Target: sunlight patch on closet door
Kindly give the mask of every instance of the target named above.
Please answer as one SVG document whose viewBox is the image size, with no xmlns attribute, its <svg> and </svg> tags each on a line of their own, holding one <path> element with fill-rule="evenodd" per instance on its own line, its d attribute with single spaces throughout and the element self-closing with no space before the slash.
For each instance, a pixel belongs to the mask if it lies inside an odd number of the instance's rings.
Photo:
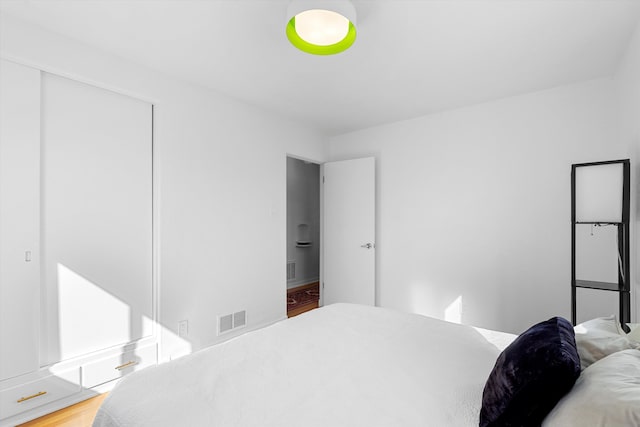
<svg viewBox="0 0 640 427">
<path fill-rule="evenodd" d="M 59 335 L 58 339 L 60 354 L 62 360 L 77 356 L 91 351 L 96 348 L 102 348 L 128 342 L 131 337 L 131 310 L 128 305 L 99 287 L 86 278 L 75 272 L 62 264 L 58 264 L 58 295 Z"/>
</svg>

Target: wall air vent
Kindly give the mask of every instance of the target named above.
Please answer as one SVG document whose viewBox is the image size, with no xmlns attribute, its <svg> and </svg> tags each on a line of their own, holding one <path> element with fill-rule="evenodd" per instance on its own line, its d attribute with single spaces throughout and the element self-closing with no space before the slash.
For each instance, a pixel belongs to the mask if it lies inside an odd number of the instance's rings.
<svg viewBox="0 0 640 427">
<path fill-rule="evenodd" d="M 246 309 L 241 311 L 230 314 L 218 316 L 218 336 L 228 332 L 232 331 L 232 330 L 246 326 Z"/>
<path fill-rule="evenodd" d="M 295 266 L 296 268 L 296 261 L 294 260 L 289 260 L 291 261 L 287 261 L 287 280 L 291 280 L 295 279 L 296 275 Z"/>
<path fill-rule="evenodd" d="M 241 327 L 246 325 L 246 311 L 242 311 L 234 313 L 233 318 L 233 324 L 234 328 Z"/>
<path fill-rule="evenodd" d="M 233 329 L 233 315 L 229 314 L 230 315 L 219 316 L 218 319 L 218 335 L 228 332 Z"/>
</svg>

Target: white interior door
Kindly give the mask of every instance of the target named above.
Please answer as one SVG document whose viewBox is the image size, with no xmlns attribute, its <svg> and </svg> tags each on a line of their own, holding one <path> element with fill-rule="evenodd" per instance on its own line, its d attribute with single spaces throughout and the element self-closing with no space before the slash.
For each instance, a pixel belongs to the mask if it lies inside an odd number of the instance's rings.
<svg viewBox="0 0 640 427">
<path fill-rule="evenodd" d="M 323 305 L 341 302 L 375 305 L 375 158 L 358 159 L 324 163 L 323 168 L 324 220 L 323 265 Z"/>
</svg>

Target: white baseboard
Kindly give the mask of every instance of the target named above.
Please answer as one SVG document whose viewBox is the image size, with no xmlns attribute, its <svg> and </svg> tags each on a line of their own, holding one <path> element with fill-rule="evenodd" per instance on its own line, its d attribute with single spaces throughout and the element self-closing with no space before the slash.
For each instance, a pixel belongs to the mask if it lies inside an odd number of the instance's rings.
<svg viewBox="0 0 640 427">
<path fill-rule="evenodd" d="M 319 276 L 314 278 L 310 278 L 298 279 L 290 281 L 287 282 L 287 288 L 288 290 L 294 288 L 305 285 L 320 281 L 319 280 Z"/>
</svg>

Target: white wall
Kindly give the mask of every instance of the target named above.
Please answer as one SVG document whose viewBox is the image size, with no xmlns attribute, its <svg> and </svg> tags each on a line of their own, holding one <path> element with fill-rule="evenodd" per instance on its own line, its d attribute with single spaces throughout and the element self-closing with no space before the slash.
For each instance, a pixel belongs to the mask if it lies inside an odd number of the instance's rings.
<svg viewBox="0 0 640 427">
<path fill-rule="evenodd" d="M 638 24 L 625 56 L 622 60 L 614 79 L 618 108 L 617 114 L 619 118 L 618 129 L 622 143 L 627 144 L 632 155 L 632 208 L 632 232 L 635 237 L 631 241 L 632 247 L 631 251 L 634 261 L 632 265 L 632 276 L 634 287 L 632 291 L 632 311 L 632 317 L 639 320 L 638 311 L 640 307 L 640 277 L 638 270 L 640 263 L 637 240 L 640 236 L 640 199 L 639 195 L 640 189 L 638 182 L 640 178 L 640 166 L 637 162 L 640 158 L 640 24 Z"/>
<path fill-rule="evenodd" d="M 173 337 L 180 319 L 190 319 L 189 341 L 194 350 L 216 341 L 216 315 L 246 309 L 250 328 L 285 316 L 286 153 L 317 162 L 375 155 L 378 167 L 377 190 L 377 302 L 381 305 L 442 317 L 461 299 L 462 322 L 517 332 L 536 321 L 557 314 L 569 317 L 570 243 L 569 171 L 571 163 L 637 156 L 640 106 L 639 84 L 640 62 L 638 31 L 615 80 L 597 80 L 391 124 L 332 138 L 325 157 L 324 138 L 317 132 L 216 93 L 181 82 L 98 51 L 80 43 L 3 16 L 0 22 L 0 56 L 151 101 L 155 104 L 155 147 L 157 182 L 160 307 L 160 322 L 165 329 L 162 359 L 183 351 Z"/>
<path fill-rule="evenodd" d="M 189 319 L 188 347 L 196 350 L 216 341 L 216 316 L 247 309 L 248 327 L 254 327 L 283 318 L 286 314 L 285 238 L 286 230 L 286 154 L 318 161 L 324 160 L 324 138 L 318 132 L 202 88 L 183 83 L 66 38 L 23 23 L 5 15 L 0 18 L 0 53 L 3 57 L 150 101 L 155 104 L 154 150 L 156 179 L 157 223 L 160 322 L 163 328 L 162 360 L 186 350 L 174 337 L 181 319 Z"/>
<path fill-rule="evenodd" d="M 572 163 L 629 157 L 629 146 L 616 138 L 613 83 L 608 78 L 497 101 L 364 130 L 332 138 L 329 143 L 329 161 L 373 155 L 377 157 L 377 305 L 435 316 L 502 330 L 520 332 L 532 324 L 555 315 L 570 317 L 570 167 Z"/>
</svg>

